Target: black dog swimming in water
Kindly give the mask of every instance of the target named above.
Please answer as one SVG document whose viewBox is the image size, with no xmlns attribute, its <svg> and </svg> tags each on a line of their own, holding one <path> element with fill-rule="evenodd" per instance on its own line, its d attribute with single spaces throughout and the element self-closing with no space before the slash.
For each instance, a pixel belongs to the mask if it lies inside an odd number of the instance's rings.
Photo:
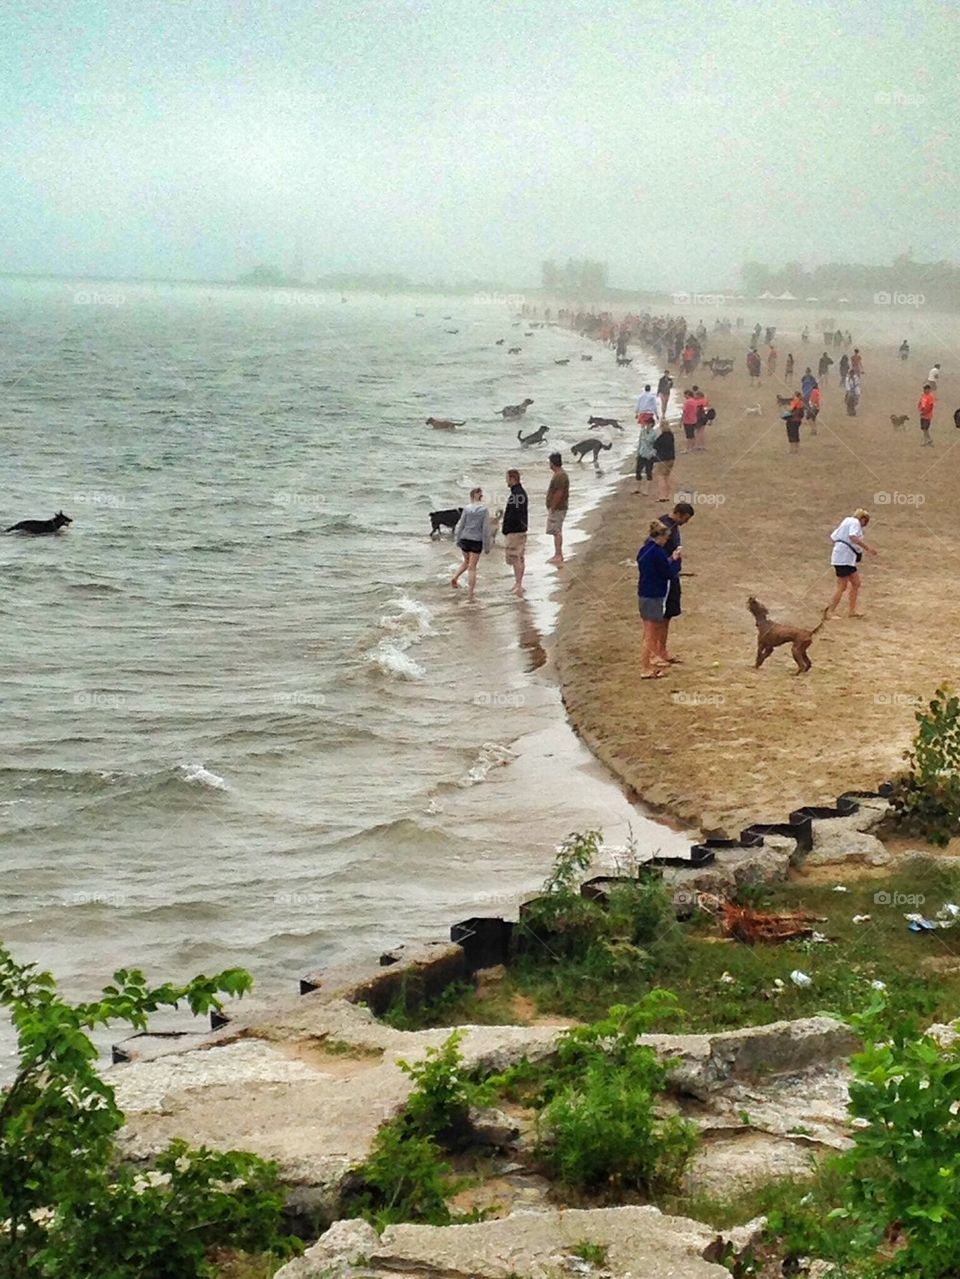
<svg viewBox="0 0 960 1279">
<path fill-rule="evenodd" d="M 431 527 L 431 537 L 441 533 L 443 527 L 447 527 L 454 531 L 464 508 L 449 508 L 430 513 Z"/>
<path fill-rule="evenodd" d="M 541 425 L 536 431 L 527 436 L 523 436 L 522 432 L 518 431 L 517 438 L 523 448 L 545 442 L 549 426 Z"/>
<path fill-rule="evenodd" d="M 588 416 L 588 426 L 605 427 L 614 428 L 622 432 L 623 428 L 619 420 L 604 417 Z"/>
<path fill-rule="evenodd" d="M 52 519 L 46 520 L 24 520 L 7 528 L 5 532 L 20 532 L 34 535 L 55 534 L 63 527 L 72 523 L 72 518 L 65 515 L 62 511 L 58 511 Z"/>
</svg>

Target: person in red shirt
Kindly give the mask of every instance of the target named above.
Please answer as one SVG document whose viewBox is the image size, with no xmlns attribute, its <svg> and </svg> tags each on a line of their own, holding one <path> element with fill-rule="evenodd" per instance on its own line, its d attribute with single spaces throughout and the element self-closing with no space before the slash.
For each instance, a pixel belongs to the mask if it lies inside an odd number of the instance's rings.
<svg viewBox="0 0 960 1279">
<path fill-rule="evenodd" d="M 821 405 L 821 392 L 818 383 L 815 382 L 810 391 L 806 407 L 806 419 L 810 425 L 810 433 L 813 437 L 817 435 L 817 420 Z"/>
<path fill-rule="evenodd" d="M 850 361 L 850 370 L 860 376 L 862 376 L 863 370 L 863 366 L 862 357 L 860 353 L 859 348 L 855 348 Z"/>
<path fill-rule="evenodd" d="M 681 418 L 686 442 L 686 447 L 683 451 L 687 453 L 694 451 L 699 408 L 698 402 L 692 390 L 686 389 L 684 393 L 684 399 Z"/>
<path fill-rule="evenodd" d="M 930 383 L 925 383 L 917 405 L 919 414 L 923 445 L 933 445 L 930 436 L 930 428 L 936 402 Z"/>
</svg>

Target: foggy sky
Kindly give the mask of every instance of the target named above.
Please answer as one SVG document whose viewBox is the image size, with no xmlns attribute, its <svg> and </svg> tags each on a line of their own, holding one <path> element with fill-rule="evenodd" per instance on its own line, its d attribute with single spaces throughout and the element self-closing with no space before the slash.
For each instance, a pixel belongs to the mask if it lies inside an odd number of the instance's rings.
<svg viewBox="0 0 960 1279">
<path fill-rule="evenodd" d="M 32 11 L 11 4 L 0 19 L 0 270 L 227 279 L 265 260 L 289 268 L 300 238 L 307 272 L 396 270 L 417 278 L 482 278 L 536 285 L 543 257 L 595 257 L 610 262 L 610 283 L 625 287 L 695 288 L 730 284 L 744 259 L 886 261 L 910 245 L 920 259 L 960 258 L 956 56 L 960 41 L 960 5 L 941 3 L 667 3 L 651 0 L 599 4 L 570 0 L 262 0 L 50 0 Z"/>
</svg>

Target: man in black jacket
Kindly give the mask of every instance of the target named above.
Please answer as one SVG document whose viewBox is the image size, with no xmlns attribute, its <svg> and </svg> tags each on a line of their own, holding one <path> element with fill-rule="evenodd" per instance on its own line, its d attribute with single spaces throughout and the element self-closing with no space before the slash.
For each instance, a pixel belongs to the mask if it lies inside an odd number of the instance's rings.
<svg viewBox="0 0 960 1279">
<path fill-rule="evenodd" d="M 520 472 L 514 468 L 506 472 L 506 480 L 510 489 L 510 494 L 506 502 L 501 529 L 505 542 L 505 560 L 513 569 L 515 580 L 513 593 L 520 597 L 523 593 L 522 585 L 525 568 L 525 550 L 528 526 L 528 500 L 527 495 L 520 481 Z"/>
</svg>

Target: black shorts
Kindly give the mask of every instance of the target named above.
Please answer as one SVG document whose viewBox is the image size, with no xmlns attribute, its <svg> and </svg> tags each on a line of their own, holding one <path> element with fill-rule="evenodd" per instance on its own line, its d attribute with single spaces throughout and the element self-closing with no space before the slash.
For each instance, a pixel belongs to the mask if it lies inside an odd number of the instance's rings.
<svg viewBox="0 0 960 1279">
<path fill-rule="evenodd" d="M 921 430 L 929 430 L 931 423 L 932 419 L 926 419 L 920 418 L 920 424 Z"/>
<path fill-rule="evenodd" d="M 838 578 L 848 577 L 854 574 L 858 571 L 858 567 L 855 565 L 835 565 L 835 573 Z"/>
<path fill-rule="evenodd" d="M 636 462 L 636 478 L 638 481 L 645 477 L 648 481 L 652 480 L 653 470 L 654 463 L 656 459 L 652 457 L 648 458 L 637 455 Z"/>
<path fill-rule="evenodd" d="M 684 433 L 687 440 L 695 440 L 696 425 L 683 424 Z"/>
<path fill-rule="evenodd" d="M 672 578 L 670 582 L 665 604 L 664 616 L 666 620 L 681 615 L 681 587 L 678 578 Z"/>
<path fill-rule="evenodd" d="M 800 436 L 800 425 L 798 421 L 794 420 L 789 420 L 785 423 L 788 442 L 793 443 L 798 443 Z"/>
<path fill-rule="evenodd" d="M 481 554 L 483 550 L 483 545 L 482 541 L 469 539 L 461 539 L 458 543 L 458 547 L 465 553 Z"/>
</svg>

